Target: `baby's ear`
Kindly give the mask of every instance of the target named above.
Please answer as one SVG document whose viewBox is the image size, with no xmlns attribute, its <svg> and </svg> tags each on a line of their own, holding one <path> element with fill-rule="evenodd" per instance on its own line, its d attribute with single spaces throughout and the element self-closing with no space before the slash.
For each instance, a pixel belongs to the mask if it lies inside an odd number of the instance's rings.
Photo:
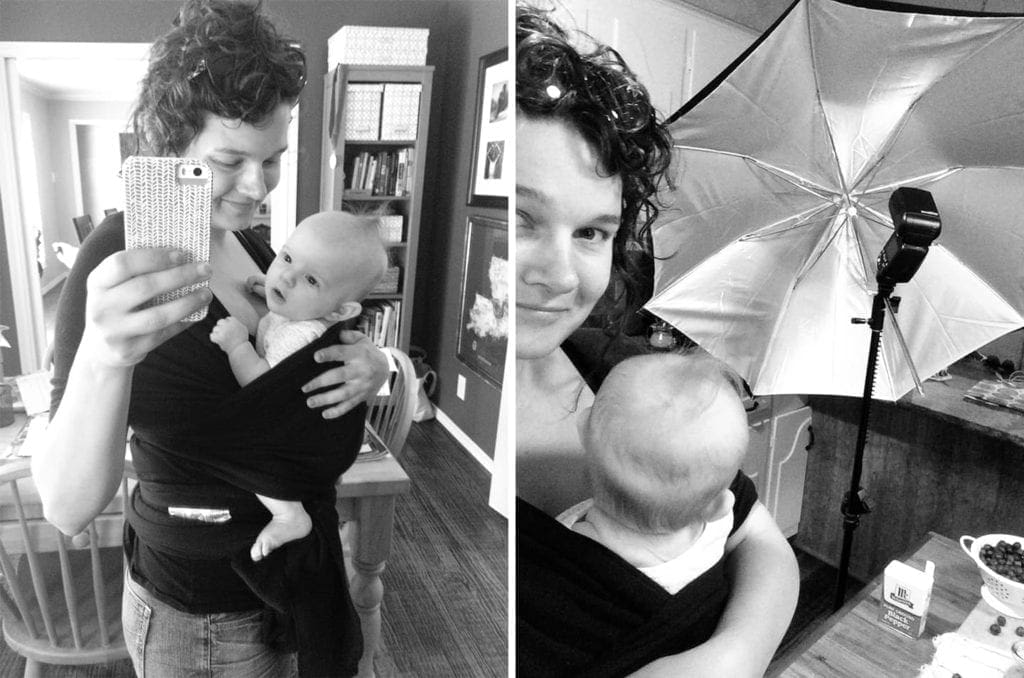
<svg viewBox="0 0 1024 678">
<path fill-rule="evenodd" d="M 362 310 L 361 304 L 354 301 L 350 301 L 348 302 L 344 302 L 339 309 L 332 314 L 332 319 L 336 322 L 350 319 L 359 315 Z"/>
<path fill-rule="evenodd" d="M 732 511 L 735 500 L 733 493 L 728 488 L 720 492 L 705 508 L 702 514 L 702 520 L 709 521 L 720 519 L 724 517 Z"/>
</svg>

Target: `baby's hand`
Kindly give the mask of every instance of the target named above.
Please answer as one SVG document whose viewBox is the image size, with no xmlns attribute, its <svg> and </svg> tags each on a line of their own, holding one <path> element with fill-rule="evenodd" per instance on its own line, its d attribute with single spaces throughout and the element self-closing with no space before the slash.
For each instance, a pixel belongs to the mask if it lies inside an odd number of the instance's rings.
<svg viewBox="0 0 1024 678">
<path fill-rule="evenodd" d="M 210 338 L 214 343 L 221 347 L 223 351 L 228 352 L 243 343 L 248 342 L 248 332 L 246 328 L 240 321 L 233 317 L 227 317 L 218 321 L 211 333 Z"/>
<path fill-rule="evenodd" d="M 251 275 L 246 279 L 245 288 L 250 293 L 265 299 L 266 298 L 265 285 L 266 274 L 260 274 L 258 275 Z"/>
</svg>

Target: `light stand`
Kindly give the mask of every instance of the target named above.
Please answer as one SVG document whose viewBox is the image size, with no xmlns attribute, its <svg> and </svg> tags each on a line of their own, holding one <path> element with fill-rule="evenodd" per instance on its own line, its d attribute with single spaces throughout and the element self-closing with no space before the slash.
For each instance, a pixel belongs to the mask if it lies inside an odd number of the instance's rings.
<svg viewBox="0 0 1024 678">
<path fill-rule="evenodd" d="M 851 321 L 860 324 L 867 323 L 871 333 L 858 432 L 849 489 L 843 499 L 841 507 L 844 531 L 833 609 L 838 610 L 844 604 L 854 529 L 858 527 L 861 516 L 871 511 L 862 496 L 860 484 L 877 362 L 886 309 L 893 310 L 890 298 L 896 284 L 908 282 L 922 263 L 928 247 L 941 231 L 939 215 L 929 192 L 914 188 L 902 187 L 894 191 L 888 203 L 895 231 L 878 256 L 876 278 L 878 285 L 869 319 L 855 318 Z"/>
</svg>

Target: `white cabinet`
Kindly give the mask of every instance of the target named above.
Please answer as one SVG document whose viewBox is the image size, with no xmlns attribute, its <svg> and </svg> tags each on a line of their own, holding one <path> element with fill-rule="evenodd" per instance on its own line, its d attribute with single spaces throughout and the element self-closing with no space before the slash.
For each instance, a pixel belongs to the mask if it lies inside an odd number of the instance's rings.
<svg viewBox="0 0 1024 678">
<path fill-rule="evenodd" d="M 811 424 L 811 411 L 803 399 L 795 396 L 757 397 L 757 408 L 747 412 L 750 437 L 747 455 L 741 468 L 753 481 L 762 500 L 786 537 L 796 534 L 800 519 L 807 455 L 812 441 Z"/>
</svg>

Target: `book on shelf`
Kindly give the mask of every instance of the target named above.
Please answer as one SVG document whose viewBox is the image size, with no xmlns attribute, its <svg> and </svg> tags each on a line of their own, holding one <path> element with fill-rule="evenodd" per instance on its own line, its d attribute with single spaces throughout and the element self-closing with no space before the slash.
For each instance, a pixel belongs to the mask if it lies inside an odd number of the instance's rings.
<svg viewBox="0 0 1024 678">
<path fill-rule="evenodd" d="M 364 303 L 362 313 L 357 322 L 357 328 L 371 339 L 378 346 L 396 345 L 398 337 L 402 302 L 398 300 L 369 300 Z"/>
<path fill-rule="evenodd" d="M 413 166 L 415 154 L 413 148 L 403 148 L 398 150 L 380 151 L 375 152 L 361 151 L 353 157 L 347 190 L 357 193 L 367 193 L 374 196 L 392 196 L 399 197 L 408 195 L 412 187 L 410 181 L 413 174 Z"/>
</svg>

